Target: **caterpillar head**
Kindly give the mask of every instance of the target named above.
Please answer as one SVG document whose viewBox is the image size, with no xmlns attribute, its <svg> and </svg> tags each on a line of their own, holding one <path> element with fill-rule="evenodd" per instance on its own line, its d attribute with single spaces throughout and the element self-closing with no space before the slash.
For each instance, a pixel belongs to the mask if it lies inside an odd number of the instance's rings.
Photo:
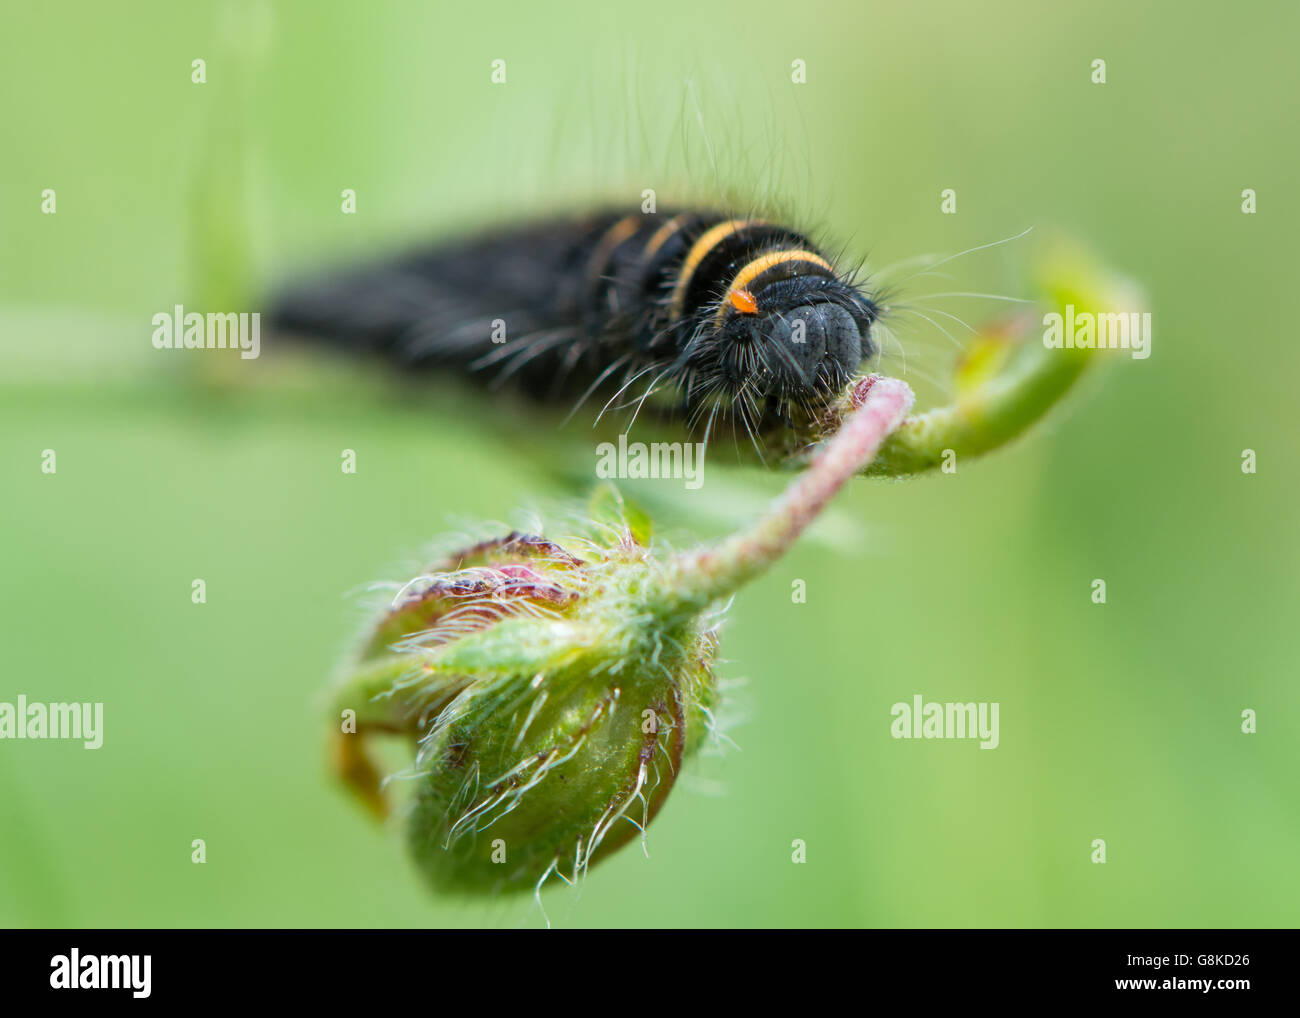
<svg viewBox="0 0 1300 1018">
<path fill-rule="evenodd" d="M 756 396 L 802 400 L 828 396 L 839 391 L 857 370 L 861 362 L 877 351 L 869 330 L 880 314 L 877 305 L 848 283 L 836 277 L 818 274 L 783 277 L 759 287 L 733 287 L 719 300 L 710 337 L 700 345 L 698 362 L 730 392 L 746 391 Z"/>
</svg>

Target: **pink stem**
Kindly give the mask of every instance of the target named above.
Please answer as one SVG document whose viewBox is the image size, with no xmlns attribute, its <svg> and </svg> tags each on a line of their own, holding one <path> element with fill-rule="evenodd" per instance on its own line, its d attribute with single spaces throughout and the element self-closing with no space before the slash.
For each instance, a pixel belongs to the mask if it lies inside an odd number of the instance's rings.
<svg viewBox="0 0 1300 1018">
<path fill-rule="evenodd" d="M 880 376 L 870 376 L 862 380 L 853 394 L 857 408 L 846 417 L 839 431 L 823 445 L 810 464 L 752 527 L 711 546 L 680 554 L 670 562 L 672 589 L 682 601 L 695 606 L 725 598 L 768 568 L 785 553 L 845 483 L 873 460 L 886 437 L 901 424 L 913 402 L 913 394 L 904 381 Z"/>
</svg>

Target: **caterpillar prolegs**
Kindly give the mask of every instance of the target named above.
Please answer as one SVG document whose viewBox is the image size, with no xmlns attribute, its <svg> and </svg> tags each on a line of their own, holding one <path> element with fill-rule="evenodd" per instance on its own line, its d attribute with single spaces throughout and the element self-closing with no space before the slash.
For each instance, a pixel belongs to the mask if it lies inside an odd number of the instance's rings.
<svg viewBox="0 0 1300 1018">
<path fill-rule="evenodd" d="M 511 382 L 531 397 L 570 407 L 640 407 L 652 396 L 655 410 L 679 413 L 706 441 L 719 419 L 751 435 L 818 414 L 876 349 L 870 333 L 880 307 L 804 235 L 773 222 L 709 211 L 606 214 L 504 230 L 292 288 L 276 301 L 271 316 L 277 328 L 380 354 L 408 365 L 456 371 L 494 385 Z"/>
</svg>

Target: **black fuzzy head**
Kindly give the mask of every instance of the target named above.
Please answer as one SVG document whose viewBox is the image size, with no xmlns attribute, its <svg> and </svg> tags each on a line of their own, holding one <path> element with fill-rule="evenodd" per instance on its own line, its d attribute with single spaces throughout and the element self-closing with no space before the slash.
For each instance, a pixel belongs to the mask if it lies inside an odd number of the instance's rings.
<svg viewBox="0 0 1300 1018">
<path fill-rule="evenodd" d="M 692 366 L 721 391 L 768 400 L 814 405 L 839 392 L 857 370 L 862 361 L 877 352 L 869 330 L 880 313 L 876 305 L 851 284 L 833 275 L 818 273 L 774 279 L 765 283 L 761 275 L 752 285 L 725 293 L 717 302 L 711 320 L 700 322 L 691 356 Z"/>
</svg>

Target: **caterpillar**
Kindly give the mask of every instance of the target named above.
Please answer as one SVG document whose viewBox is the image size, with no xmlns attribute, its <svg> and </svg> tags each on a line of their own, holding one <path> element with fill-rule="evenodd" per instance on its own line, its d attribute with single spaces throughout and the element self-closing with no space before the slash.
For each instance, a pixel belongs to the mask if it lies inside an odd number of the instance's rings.
<svg viewBox="0 0 1300 1018">
<path fill-rule="evenodd" d="M 755 441 L 762 432 L 818 414 L 876 348 L 870 332 L 882 309 L 848 273 L 842 273 L 807 236 L 774 222 L 713 211 L 667 211 L 660 213 L 606 213 L 503 230 L 291 287 L 272 302 L 271 320 L 275 328 L 382 355 L 408 366 L 452 370 L 497 386 L 510 382 L 530 397 L 547 402 L 572 401 L 573 410 L 609 393 L 601 414 L 621 398 L 638 411 L 652 394 L 657 410 L 683 415 L 691 432 L 703 429 L 705 442 L 720 417 L 744 428 Z"/>
</svg>

